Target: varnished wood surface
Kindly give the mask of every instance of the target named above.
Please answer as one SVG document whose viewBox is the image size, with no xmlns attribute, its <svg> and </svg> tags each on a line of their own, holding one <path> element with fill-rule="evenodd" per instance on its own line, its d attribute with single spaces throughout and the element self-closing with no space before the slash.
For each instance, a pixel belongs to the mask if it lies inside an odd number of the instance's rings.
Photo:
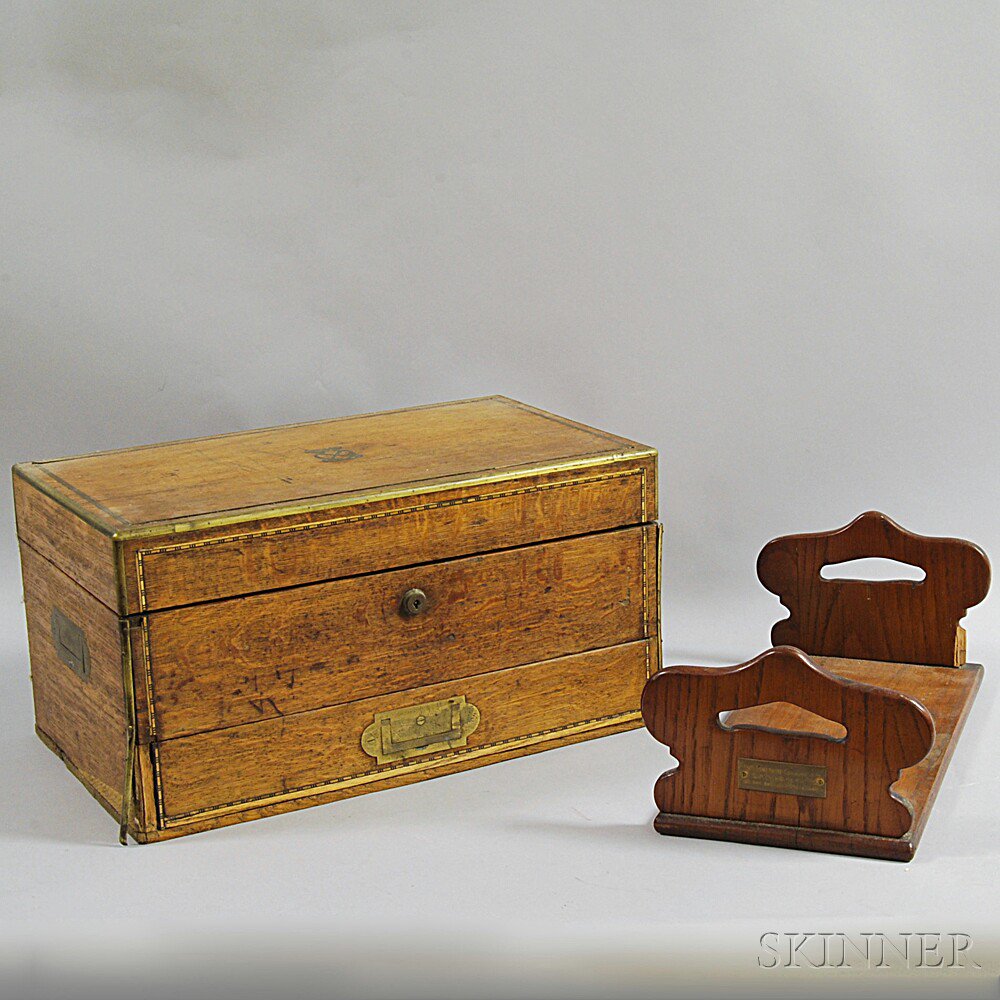
<svg viewBox="0 0 1000 1000">
<path fill-rule="evenodd" d="M 965 662 L 964 634 L 958 624 L 968 609 L 983 600 L 989 588 L 990 568 L 986 555 L 973 543 L 957 539 L 920 536 L 904 530 L 880 512 L 867 512 L 837 531 L 784 536 L 769 542 L 758 557 L 758 576 L 767 589 L 778 596 L 791 615 L 774 625 L 771 638 L 774 645 L 794 645 L 813 655 L 953 666 Z M 908 581 L 874 582 L 820 578 L 822 566 L 868 557 L 881 557 L 915 565 L 925 570 L 926 579 L 918 583 Z"/>
<path fill-rule="evenodd" d="M 647 525 L 578 538 L 150 614 L 147 645 L 155 710 L 155 732 L 162 739 L 252 722 L 643 638 L 648 633 L 652 578 L 645 575 L 655 556 L 655 530 Z M 426 610 L 411 619 L 400 612 L 402 594 L 417 587 L 427 594 Z"/>
<path fill-rule="evenodd" d="M 758 559 L 758 576 L 791 613 L 772 630 L 772 641 L 796 643 L 771 650 L 747 664 L 725 670 L 672 666 L 650 681 L 643 695 L 644 719 L 654 736 L 669 745 L 681 764 L 659 778 L 653 793 L 660 811 L 653 826 L 663 834 L 765 844 L 899 860 L 912 858 L 980 681 L 983 668 L 965 664 L 965 634 L 959 623 L 967 609 L 985 598 L 990 578 L 989 560 L 977 546 L 962 540 L 914 536 L 878 512 L 867 512 L 839 531 L 779 537 L 766 546 Z M 926 578 L 921 583 L 822 579 L 823 566 L 871 557 L 892 559 L 924 568 Z M 800 793 L 798 786 L 774 790 L 786 764 L 817 764 L 829 770 L 826 799 Z M 775 762 L 768 791 L 739 788 L 733 771 L 737 757 Z"/>
<path fill-rule="evenodd" d="M 846 728 L 840 724 L 824 718 L 788 702 L 773 702 L 749 708 L 745 708 L 726 713 L 724 718 L 720 716 L 720 723 L 724 729 L 731 731 L 750 728 L 840 740 L 846 736 Z"/>
<path fill-rule="evenodd" d="M 856 856 L 885 860 L 908 861 L 913 857 L 915 846 L 908 837 L 896 838 L 822 829 L 759 822 L 749 823 L 739 820 L 730 820 L 681 814 L 659 813 L 654 820 L 654 827 L 660 834 L 700 839 L 716 840 Z"/>
<path fill-rule="evenodd" d="M 92 595 L 108 607 L 118 609 L 117 571 L 113 540 L 37 489 L 14 470 L 13 487 L 18 538 L 62 569 Z"/>
<path fill-rule="evenodd" d="M 825 657 L 814 657 L 815 662 L 840 677 L 897 691 L 918 701 L 929 713 L 935 723 L 935 739 L 930 752 L 914 766 L 903 769 L 891 791 L 909 805 L 913 815 L 911 827 L 905 835 L 909 847 L 889 848 L 884 856 L 904 858 L 911 856 L 925 825 L 945 772 L 982 678 L 983 668 L 975 663 L 956 668 Z M 776 729 L 795 728 L 800 721 L 794 712 L 766 707 L 746 709 L 733 713 L 726 724 Z M 825 727 L 825 733 L 832 734 L 832 727 Z"/>
<path fill-rule="evenodd" d="M 55 740 L 36 725 L 35 732 L 40 741 L 59 758 L 66 768 L 84 787 L 95 801 L 119 824 L 122 802 L 121 793 L 115 794 L 113 789 L 105 783 L 95 784 L 93 777 L 79 768 Z M 131 818 L 129 831 L 137 830 L 134 814 Z"/>
<path fill-rule="evenodd" d="M 644 723 L 655 738 L 668 745 L 680 764 L 657 781 L 653 794 L 660 812 L 743 822 L 826 829 L 886 837 L 901 837 L 911 826 L 910 812 L 888 791 L 903 769 L 925 758 L 934 743 L 934 723 L 925 708 L 906 695 L 841 678 L 816 665 L 801 650 L 781 646 L 733 668 L 669 666 L 649 680 L 642 701 Z M 846 727 L 847 737 L 841 741 L 744 728 L 728 731 L 719 724 L 719 712 L 787 701 Z M 739 788 L 738 758 L 826 767 L 826 796 L 821 798 Z"/>
<path fill-rule="evenodd" d="M 928 755 L 915 765 L 904 770 L 892 791 L 911 805 L 914 820 L 908 835 L 915 846 L 926 823 L 946 770 L 982 679 L 983 667 L 977 664 L 968 664 L 958 669 L 941 667 L 831 658 L 816 658 L 826 669 L 849 680 L 875 685 L 899 692 L 919 702 L 930 713 L 935 725 L 935 740 Z"/>
<path fill-rule="evenodd" d="M 270 799 L 265 805 L 248 804 L 239 810 L 193 816 L 176 825 L 136 831 L 135 838 L 139 843 L 152 843 L 282 814 L 304 808 L 326 804 L 367 793 L 384 791 L 432 778 L 458 773 L 488 764 L 493 764 L 639 728 L 642 724 L 638 711 L 622 715 L 598 726 L 576 728 L 572 726 L 552 732 L 531 742 L 512 742 L 509 746 L 492 748 L 485 757 L 457 756 L 432 761 L 427 770 L 391 772 L 379 777 L 375 783 L 346 783 L 324 786 L 300 797 Z"/>
<path fill-rule="evenodd" d="M 206 821 L 216 825 L 241 812 L 282 811 L 334 797 L 411 781 L 572 740 L 600 735 L 637 725 L 639 696 L 647 673 L 647 642 L 639 642 L 562 658 L 282 718 L 166 741 L 156 750 L 162 787 L 161 825 L 167 829 L 202 828 Z M 462 695 L 480 709 L 481 720 L 465 748 L 380 766 L 360 748 L 361 734 L 377 712 Z"/>
<path fill-rule="evenodd" d="M 127 609 L 131 613 L 183 605 L 543 541 L 656 520 L 656 459 L 617 461 L 587 469 L 521 477 L 494 484 L 458 488 L 420 495 L 344 504 L 336 508 L 289 516 L 252 519 L 242 523 L 121 541 Z"/>
<path fill-rule="evenodd" d="M 563 464 L 571 460 L 649 450 L 643 446 L 502 397 L 486 398 L 162 444 L 34 464 L 23 470 L 56 495 L 77 497 L 113 530 L 152 522 L 183 521 L 209 514 L 351 493 L 376 494 L 390 487 L 439 481 L 460 481 L 500 471 Z"/>
<path fill-rule="evenodd" d="M 36 724 L 40 734 L 80 775 L 103 802 L 120 812 L 125 768 L 125 726 L 121 642 L 117 616 L 22 541 L 21 555 Z M 90 654 L 90 675 L 84 680 L 58 658 L 51 632 L 51 608 L 56 607 L 84 630 Z"/>
<path fill-rule="evenodd" d="M 116 707 L 72 688 L 79 679 L 67 668 L 50 684 L 45 646 L 32 637 L 39 733 L 105 806 L 117 810 L 124 783 L 125 729 L 122 656 L 131 659 L 137 739 L 131 833 L 144 842 L 514 757 L 635 726 L 640 683 L 660 664 L 656 455 L 652 449 L 500 397 L 484 399 L 19 466 L 15 471 L 19 536 L 27 554 L 33 538 L 53 564 L 49 568 L 81 602 L 75 612 L 89 637 L 95 621 L 102 663 L 97 689 L 114 676 Z M 470 688 L 489 708 L 491 720 L 482 731 L 509 734 L 406 767 L 346 774 L 350 761 L 325 744 L 324 711 L 345 719 L 365 702 L 433 695 L 451 685 Z M 25 570 L 31 635 L 48 629 L 49 585 Z M 427 615 L 405 622 L 395 613 L 403 588 L 424 587 L 432 598 Z"/>
</svg>

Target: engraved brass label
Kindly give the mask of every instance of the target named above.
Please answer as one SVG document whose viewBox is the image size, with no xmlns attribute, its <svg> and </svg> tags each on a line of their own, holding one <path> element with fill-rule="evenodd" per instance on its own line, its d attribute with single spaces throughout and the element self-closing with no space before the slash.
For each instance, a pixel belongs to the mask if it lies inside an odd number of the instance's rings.
<svg viewBox="0 0 1000 1000">
<path fill-rule="evenodd" d="M 320 449 L 306 449 L 306 453 L 314 456 L 319 460 L 323 462 L 338 462 L 347 461 L 363 457 L 363 455 L 345 447 L 334 446 Z"/>
<path fill-rule="evenodd" d="M 825 798 L 827 794 L 827 768 L 822 766 L 747 758 L 739 758 L 737 762 L 738 787 L 747 790 L 812 797 Z"/>
<path fill-rule="evenodd" d="M 469 735 L 479 726 L 480 711 L 463 696 L 456 696 L 448 699 L 376 713 L 372 724 L 366 727 L 361 736 L 361 748 L 380 764 L 403 760 L 412 757 L 465 746 Z"/>
</svg>

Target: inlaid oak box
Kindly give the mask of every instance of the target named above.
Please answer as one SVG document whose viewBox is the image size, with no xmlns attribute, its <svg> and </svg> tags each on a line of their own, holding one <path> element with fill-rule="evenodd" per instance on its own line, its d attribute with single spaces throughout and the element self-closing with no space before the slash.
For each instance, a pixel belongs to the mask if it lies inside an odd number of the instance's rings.
<svg viewBox="0 0 1000 1000">
<path fill-rule="evenodd" d="M 660 663 L 656 451 L 505 398 L 487 398 L 15 466 L 14 483 L 38 735 L 136 840 L 158 840 L 434 776 L 637 727 L 642 686 Z"/>
</svg>

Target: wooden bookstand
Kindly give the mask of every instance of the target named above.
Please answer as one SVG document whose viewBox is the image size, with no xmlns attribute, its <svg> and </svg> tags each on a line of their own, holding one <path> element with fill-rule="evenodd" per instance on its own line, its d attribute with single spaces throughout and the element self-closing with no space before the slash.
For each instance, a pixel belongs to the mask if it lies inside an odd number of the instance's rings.
<svg viewBox="0 0 1000 1000">
<path fill-rule="evenodd" d="M 758 557 L 758 577 L 791 613 L 771 630 L 775 647 L 745 663 L 727 669 L 671 665 L 649 679 L 642 697 L 643 720 L 653 736 L 670 747 L 679 764 L 657 780 L 653 794 L 660 812 L 653 825 L 662 834 L 728 840 L 900 860 L 912 858 L 949 760 L 982 677 L 982 666 L 965 663 L 965 633 L 958 623 L 969 608 L 985 599 L 991 571 L 983 550 L 964 540 L 922 537 L 906 531 L 882 514 L 870 511 L 836 532 L 784 536 L 769 543 Z M 889 558 L 921 567 L 927 576 L 922 582 L 823 579 L 823 566 L 865 557 Z"/>
</svg>

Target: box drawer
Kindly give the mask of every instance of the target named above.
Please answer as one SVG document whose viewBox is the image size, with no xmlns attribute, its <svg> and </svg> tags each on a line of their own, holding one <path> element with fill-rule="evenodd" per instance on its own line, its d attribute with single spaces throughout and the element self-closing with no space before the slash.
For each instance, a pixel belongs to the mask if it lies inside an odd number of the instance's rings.
<svg viewBox="0 0 1000 1000">
<path fill-rule="evenodd" d="M 659 542 L 656 449 L 504 397 L 493 396 L 18 464 L 13 470 L 15 510 L 23 570 L 37 733 L 118 822 L 120 840 L 153 841 L 512 757 L 637 726 L 641 683 L 659 664 Z"/>
<path fill-rule="evenodd" d="M 137 693 L 153 704 L 146 738 L 166 739 L 281 717 L 345 702 L 641 639 L 650 635 L 650 607 L 655 608 L 655 575 L 648 571 L 656 559 L 656 525 L 646 525 L 526 547 L 149 614 L 143 620 Z M 401 609 L 401 597 L 413 588 L 427 595 L 421 612 L 409 618 Z"/>
<path fill-rule="evenodd" d="M 618 528 L 656 520 L 655 465 L 648 459 L 605 467 L 499 482 L 486 489 L 465 487 L 443 490 L 422 498 L 405 496 L 328 510 L 269 518 L 253 523 L 184 531 L 182 535 L 126 538 L 122 543 L 126 611 L 146 612 L 344 577 Z"/>
<path fill-rule="evenodd" d="M 153 747 L 159 829 L 186 832 L 192 824 L 219 825 L 219 817 L 242 819 L 312 804 L 456 770 L 636 726 L 641 692 L 647 677 L 653 639 L 522 666 L 310 712 L 181 738 Z M 432 745 L 424 752 L 412 746 L 407 757 L 382 763 L 362 746 L 363 735 L 384 715 L 428 705 L 435 706 L 450 699 L 460 700 L 477 715 L 475 728 L 449 746 Z M 404 724 L 401 735 L 410 736 Z"/>
</svg>

